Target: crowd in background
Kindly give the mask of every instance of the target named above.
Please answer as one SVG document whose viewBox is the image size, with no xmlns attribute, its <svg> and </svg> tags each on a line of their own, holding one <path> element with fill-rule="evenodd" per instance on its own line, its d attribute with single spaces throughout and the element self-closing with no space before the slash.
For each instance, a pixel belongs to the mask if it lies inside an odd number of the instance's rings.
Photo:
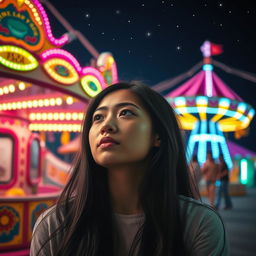
<svg viewBox="0 0 256 256">
<path fill-rule="evenodd" d="M 208 200 L 210 205 L 217 210 L 220 208 L 221 204 L 222 196 L 224 197 L 224 201 L 225 205 L 223 209 L 227 210 L 233 207 L 230 195 L 229 194 L 229 171 L 227 165 L 224 160 L 223 155 L 220 155 L 218 161 L 214 160 L 211 152 L 207 152 L 207 158 L 205 162 L 202 166 L 199 165 L 196 154 L 193 156 L 190 165 L 190 169 L 193 177 L 196 184 L 200 187 L 202 180 L 204 180 Z M 217 190 L 217 199 L 216 196 L 216 188 Z M 215 185 L 218 184 L 218 186 Z"/>
</svg>

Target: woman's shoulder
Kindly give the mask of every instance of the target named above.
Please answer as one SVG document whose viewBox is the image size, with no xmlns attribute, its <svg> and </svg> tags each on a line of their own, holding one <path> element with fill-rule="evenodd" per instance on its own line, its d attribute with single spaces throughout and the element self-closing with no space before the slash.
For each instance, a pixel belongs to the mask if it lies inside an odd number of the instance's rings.
<svg viewBox="0 0 256 256">
<path fill-rule="evenodd" d="M 64 204 L 59 206 L 56 204 L 46 210 L 38 217 L 33 229 L 33 233 L 34 232 L 39 228 L 42 230 L 50 227 L 50 229 L 56 229 L 60 223 L 65 217 L 64 208 Z M 68 202 L 69 207 L 71 207 L 72 202 Z M 57 212 L 58 210 L 59 216 L 58 218 Z"/>
<path fill-rule="evenodd" d="M 183 196 L 179 196 L 181 220 L 184 225 L 184 238 L 188 247 L 188 248 L 192 248 L 191 251 L 194 252 L 190 255 L 228 255 L 228 245 L 226 235 L 225 227 L 222 219 L 218 212 L 212 208 L 208 205 L 198 200 L 191 198 Z"/>
<path fill-rule="evenodd" d="M 199 219 L 200 218 L 211 217 L 211 219 L 215 219 L 217 221 L 223 222 L 222 221 L 221 217 L 217 211 L 207 204 L 195 199 L 181 195 L 179 197 L 180 208 L 181 214 L 186 215 L 191 218 L 195 218 Z"/>
<path fill-rule="evenodd" d="M 46 210 L 42 213 L 41 213 L 37 219 L 33 229 L 33 233 L 38 232 L 38 229 L 43 230 L 45 230 L 47 227 L 48 226 L 56 225 L 57 220 L 56 209 L 56 205 L 54 205 Z"/>
<path fill-rule="evenodd" d="M 55 255 L 56 246 L 61 242 L 62 236 L 60 232 L 58 232 L 58 228 L 59 228 L 62 221 L 64 221 L 65 215 L 63 211 L 64 207 L 55 205 L 44 211 L 39 217 L 38 217 L 33 229 L 33 233 L 32 238 L 30 249 L 30 256 L 38 255 L 39 252 L 41 252 L 40 255 Z M 58 218 L 57 209 L 59 209 L 58 212 L 60 213 Z"/>
</svg>

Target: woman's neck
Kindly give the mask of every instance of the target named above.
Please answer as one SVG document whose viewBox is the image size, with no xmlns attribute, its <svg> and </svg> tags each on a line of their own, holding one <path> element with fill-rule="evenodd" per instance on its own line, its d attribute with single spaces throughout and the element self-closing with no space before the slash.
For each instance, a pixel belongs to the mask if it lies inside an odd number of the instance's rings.
<svg viewBox="0 0 256 256">
<path fill-rule="evenodd" d="M 139 200 L 139 187 L 141 183 L 144 173 L 144 168 L 139 168 L 137 166 L 132 168 L 131 167 L 119 168 L 121 167 L 116 168 L 112 168 L 108 169 L 108 175 L 109 189 L 113 207 L 115 213 L 123 214 L 128 215 L 142 213 L 142 209 Z"/>
</svg>

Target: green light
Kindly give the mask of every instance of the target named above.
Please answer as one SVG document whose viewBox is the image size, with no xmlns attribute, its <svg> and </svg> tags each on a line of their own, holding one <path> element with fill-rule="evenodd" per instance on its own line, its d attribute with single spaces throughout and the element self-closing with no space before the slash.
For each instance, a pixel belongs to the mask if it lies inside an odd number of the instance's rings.
<svg viewBox="0 0 256 256">
<path fill-rule="evenodd" d="M 38 67 L 38 62 L 30 53 L 23 49 L 19 47 L 7 45 L 2 45 L 4 46 L 0 46 L 0 63 L 8 68 L 15 70 L 22 71 L 29 71 L 34 69 Z"/>
<path fill-rule="evenodd" d="M 242 184 L 246 184 L 247 182 L 247 163 L 246 159 L 242 159 L 240 163 L 241 173 L 241 182 Z"/>
</svg>

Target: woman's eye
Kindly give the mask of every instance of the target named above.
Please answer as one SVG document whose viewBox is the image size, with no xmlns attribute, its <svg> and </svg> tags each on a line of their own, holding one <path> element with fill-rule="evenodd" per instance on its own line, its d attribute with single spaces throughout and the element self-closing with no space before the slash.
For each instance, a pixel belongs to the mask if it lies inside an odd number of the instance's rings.
<svg viewBox="0 0 256 256">
<path fill-rule="evenodd" d="M 122 110 L 119 115 L 122 116 L 128 116 L 135 115 L 131 110 L 125 109 L 126 110 Z"/>
<path fill-rule="evenodd" d="M 102 119 L 104 117 L 100 114 L 96 114 L 95 116 L 94 114 L 93 121 L 98 121 Z"/>
</svg>

